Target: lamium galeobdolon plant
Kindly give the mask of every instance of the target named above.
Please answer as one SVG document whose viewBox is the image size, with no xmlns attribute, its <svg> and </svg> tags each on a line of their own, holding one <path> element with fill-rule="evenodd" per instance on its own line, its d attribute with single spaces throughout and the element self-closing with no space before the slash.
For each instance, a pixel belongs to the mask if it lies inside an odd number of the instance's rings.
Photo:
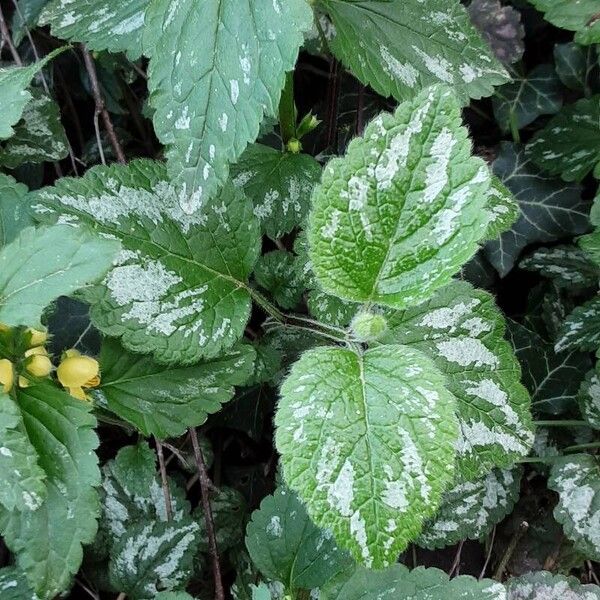
<svg viewBox="0 0 600 600">
<path fill-rule="evenodd" d="M 466 9 L 458 0 L 56 0 L 34 4 L 19 0 L 9 21 L 0 8 L 0 25 L 9 63 L 0 72 L 0 226 L 0 535 L 10 554 L 0 565 L 0 600 L 51 600 L 71 591 L 98 598 L 177 600 L 232 597 L 239 600 L 486 599 L 600 598 L 600 587 L 539 568 L 539 572 L 502 580 L 523 533 L 513 535 L 492 579 L 486 579 L 496 528 L 514 510 L 526 461 L 549 471 L 548 488 L 559 494 L 555 515 L 581 564 L 600 559 L 600 468 L 596 457 L 600 382 L 593 370 L 579 391 L 577 376 L 550 399 L 554 372 L 588 363 L 590 357 L 560 354 L 567 349 L 598 350 L 600 332 L 598 288 L 597 232 L 588 233 L 588 205 L 579 188 L 552 180 L 580 181 L 600 165 L 599 96 L 592 83 L 600 34 L 593 2 L 531 2 L 548 21 L 575 33 L 574 47 L 557 49 L 556 65 L 521 74 L 524 30 L 517 10 L 494 0 L 473 0 Z M 560 289 L 577 280 L 579 293 L 567 300 L 541 287 L 521 323 L 506 320 L 491 293 L 470 283 L 469 269 L 508 275 L 526 247 L 586 233 L 577 247 L 536 248 L 520 265 L 547 274 Z M 309 106 L 303 116 L 293 73 L 301 48 L 331 65 L 327 143 L 318 142 L 324 125 Z M 491 109 L 502 135 L 492 165 L 477 155 L 463 116 L 470 102 L 493 95 Z M 339 124 L 348 114 L 338 107 L 340 65 L 361 83 L 348 145 Z M 457 575 L 463 542 L 491 537 L 480 578 Z M 416 547 L 435 550 L 459 543 L 451 573 L 418 565 Z M 563 101 L 554 72 L 580 99 L 562 110 L 523 147 L 519 133 L 540 117 L 558 112 Z M 87 130 L 70 93 L 61 64 L 80 69 L 82 97 L 94 103 Z M 226 460 L 238 444 L 240 460 L 254 454 L 269 457 L 250 473 Z M 56 99 L 60 85 L 75 135 L 82 137 L 77 157 Z M 570 417 L 533 422 L 542 404 Z M 39 59 L 40 39 L 57 49 Z M 564 438 L 551 441 L 554 426 L 563 427 Z M 590 223 L 600 225 L 595 205 Z"/>
</svg>

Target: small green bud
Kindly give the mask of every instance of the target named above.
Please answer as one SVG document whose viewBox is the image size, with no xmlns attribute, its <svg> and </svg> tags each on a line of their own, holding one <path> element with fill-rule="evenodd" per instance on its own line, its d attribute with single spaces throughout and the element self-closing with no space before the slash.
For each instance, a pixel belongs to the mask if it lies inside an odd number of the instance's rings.
<svg viewBox="0 0 600 600">
<path fill-rule="evenodd" d="M 362 342 L 367 342 L 377 340 L 387 329 L 387 321 L 382 315 L 369 312 L 360 312 L 352 319 L 351 327 L 352 331 L 357 339 Z"/>
<path fill-rule="evenodd" d="M 291 138 L 288 142 L 286 147 L 288 152 L 295 154 L 299 154 L 302 150 L 302 146 L 301 142 L 297 139 L 295 138 Z"/>
</svg>

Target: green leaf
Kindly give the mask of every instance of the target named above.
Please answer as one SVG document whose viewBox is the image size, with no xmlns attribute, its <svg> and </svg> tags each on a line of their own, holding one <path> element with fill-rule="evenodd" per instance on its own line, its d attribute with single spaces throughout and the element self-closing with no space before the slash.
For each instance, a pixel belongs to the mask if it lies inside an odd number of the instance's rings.
<svg viewBox="0 0 600 600">
<path fill-rule="evenodd" d="M 160 592 L 155 596 L 155 600 L 194 600 L 194 598 L 185 592 Z"/>
<path fill-rule="evenodd" d="M 544 12 L 544 16 L 549 22 L 558 27 L 576 32 L 575 41 L 581 44 L 589 44 L 600 43 L 600 19 L 598 19 L 598 5 L 597 0 L 577 0 L 575 3 L 570 0 L 528 0 L 539 10 Z"/>
<path fill-rule="evenodd" d="M 521 216 L 509 231 L 502 234 L 498 240 L 488 242 L 485 247 L 485 255 L 498 272 L 503 277 L 513 268 L 522 250 L 529 244 L 540 242 L 550 242 L 585 232 L 589 227 L 588 215 L 589 211 L 589 202 L 581 199 L 581 187 L 575 184 L 569 185 L 549 177 L 540 172 L 526 155 L 522 147 L 508 142 L 502 142 L 499 154 L 493 164 L 493 170 L 503 183 L 515 196 L 519 204 Z"/>
<path fill-rule="evenodd" d="M 34 76 L 51 60 L 63 50 L 57 49 L 36 63 L 23 67 L 12 66 L 0 68 L 0 106 L 2 106 L 2 114 L 0 118 L 0 141 L 13 136 L 13 126 L 21 119 L 24 109 L 33 96 L 27 90 Z"/>
<path fill-rule="evenodd" d="M 362 354 L 339 348 L 318 348 L 307 351 L 294 366 L 281 388 L 281 398 L 276 418 L 276 447 L 280 453 L 285 482 L 298 493 L 312 519 L 318 526 L 332 531 L 339 545 L 350 550 L 357 560 L 369 567 L 380 568 L 395 561 L 396 557 L 419 532 L 423 521 L 434 513 L 445 487 L 452 481 L 455 443 L 457 433 L 454 398 L 445 388 L 444 379 L 430 359 L 414 349 L 396 345 L 367 350 Z"/>
<path fill-rule="evenodd" d="M 313 188 L 321 177 L 321 167 L 315 159 L 306 154 L 284 153 L 260 144 L 253 144 L 247 148 L 237 164 L 231 166 L 231 174 L 235 185 L 243 189 L 254 205 L 254 213 L 260 221 L 263 232 L 270 238 L 275 240 L 290 232 L 303 223 L 310 207 L 310 199 Z"/>
<path fill-rule="evenodd" d="M 577 91 L 584 91 L 588 89 L 590 75 L 597 66 L 597 53 L 594 46 L 588 46 L 584 47 L 572 42 L 561 44 L 556 44 L 554 48 L 554 56 L 556 72 L 563 84 L 570 89 Z"/>
<path fill-rule="evenodd" d="M 457 473 L 466 480 L 483 477 L 494 467 L 509 468 L 519 458 L 527 455 L 533 442 L 533 425 L 531 420 L 529 395 L 520 382 L 521 370 L 510 345 L 504 338 L 505 322 L 491 295 L 475 288 L 466 282 L 455 281 L 438 292 L 427 302 L 406 310 L 385 313 L 389 329 L 381 341 L 411 346 L 427 354 L 445 376 L 449 390 L 458 400 L 459 438 L 456 445 L 457 455 Z"/>
<path fill-rule="evenodd" d="M 123 345 L 134 352 L 153 353 L 156 360 L 162 363 L 193 364 L 203 357 L 213 357 L 230 347 L 242 336 L 250 311 L 250 295 L 246 282 L 258 255 L 260 240 L 258 224 L 249 201 L 230 184 L 193 215 L 186 215 L 179 206 L 176 191 L 169 182 L 164 164 L 140 159 L 125 166 L 98 167 L 88 170 L 83 178 L 59 178 L 56 187 L 43 189 L 34 196 L 41 203 L 37 209 L 40 219 L 68 219 L 73 225 L 91 225 L 102 234 L 121 240 L 123 250 L 116 264 L 102 283 L 85 295 L 92 304 L 91 317 L 94 325 L 107 335 L 122 338 Z"/>
<path fill-rule="evenodd" d="M 15 0 L 15 10 L 12 15 L 10 27 L 14 43 L 18 46 L 26 36 L 26 30 L 34 29 L 37 25 L 40 12 L 49 0 Z"/>
<path fill-rule="evenodd" d="M 313 269 L 324 290 L 345 299 L 364 302 L 373 302 L 400 308 L 422 301 L 448 282 L 464 263 L 474 255 L 490 221 L 490 214 L 485 210 L 491 177 L 483 161 L 471 156 L 471 145 L 465 128 L 461 126 L 460 110 L 455 97 L 446 88 L 436 87 L 422 92 L 413 101 L 403 103 L 394 114 L 383 113 L 368 125 L 363 136 L 352 141 L 345 157 L 332 160 L 325 169 L 321 185 L 315 189 L 308 233 Z"/>
<path fill-rule="evenodd" d="M 145 52 L 151 57 L 148 71 L 151 106 L 155 109 L 153 120 L 156 133 L 160 141 L 167 146 L 168 169 L 181 193 L 180 204 L 189 215 L 201 208 L 227 178 L 230 162 L 237 162 L 248 144 L 256 139 L 263 116 L 272 116 L 276 114 L 286 72 L 293 69 L 303 37 L 302 32 L 311 28 L 312 12 L 305 0 L 209 0 L 199 3 L 195 0 L 185 0 L 174 4 L 169 0 L 152 0 L 146 14 L 144 37 Z"/>
<path fill-rule="evenodd" d="M 307 303 L 310 314 L 316 319 L 331 325 L 339 327 L 347 327 L 358 309 L 359 305 L 341 299 L 325 292 L 316 289 L 310 291 L 307 299 Z"/>
<path fill-rule="evenodd" d="M 464 7 L 456 0 L 394 0 L 383 2 L 332 0 L 319 0 L 318 5 L 332 18 L 334 35 L 329 42 L 332 51 L 357 78 L 383 96 L 393 96 L 399 101 L 414 97 L 415 91 L 436 83 L 444 83 L 454 87 L 464 104 L 470 98 L 479 98 L 491 95 L 494 85 L 503 84 L 510 78 L 502 65 L 497 61 L 472 24 Z"/>
<path fill-rule="evenodd" d="M 567 577 L 560 575 L 555 575 L 546 571 L 530 572 L 518 578 L 511 578 L 506 583 L 508 594 L 508 600 L 542 600 L 554 598 L 568 600 L 600 600 L 600 588 L 595 585 L 582 585 L 580 581 L 574 577 Z"/>
<path fill-rule="evenodd" d="M 4 600 L 39 600 L 39 598 L 31 589 L 24 575 L 17 569 L 13 567 L 5 567 L 0 570 L 0 597 Z"/>
<path fill-rule="evenodd" d="M 89 49 L 98 51 L 107 50 L 111 52 L 126 52 L 130 59 L 137 59 L 142 53 L 141 40 L 144 23 L 144 16 L 149 0 L 124 0 L 120 2 L 111 2 L 107 0 L 81 0 L 71 3 L 66 3 L 61 0 L 52 0 L 44 9 L 40 17 L 40 25 L 50 25 L 52 35 L 58 38 L 84 43 Z"/>
<path fill-rule="evenodd" d="M 518 468 L 514 470 L 493 470 L 486 476 L 475 481 L 460 481 L 445 493 L 439 510 L 434 519 L 426 523 L 417 543 L 426 548 L 433 549 L 453 545 L 465 539 L 481 539 L 490 533 L 494 526 L 511 513 L 515 503 L 518 499 L 520 490 L 521 470 Z"/>
<path fill-rule="evenodd" d="M 14 240 L 19 232 L 24 228 L 34 224 L 32 220 L 27 187 L 8 175 L 0 174 L 0 248 Z"/>
<path fill-rule="evenodd" d="M 512 128 L 521 129 L 534 121 L 541 115 L 554 114 L 558 112 L 563 104 L 562 87 L 553 66 L 549 64 L 542 64 L 531 70 L 526 76 L 518 78 L 498 88 L 493 98 L 493 109 L 495 118 L 503 131 L 508 132 Z"/>
<path fill-rule="evenodd" d="M 580 454 L 561 457 L 553 462 L 550 477 L 548 481 L 548 487 L 559 494 L 559 501 L 554 510 L 554 517 L 563 527 L 566 537 L 574 542 L 575 548 L 584 554 L 586 558 L 600 561 L 600 461 L 598 457 L 587 454 Z"/>
<path fill-rule="evenodd" d="M 38 456 L 38 464 L 46 474 L 47 497 L 41 507 L 33 511 L 27 510 L 8 512 L 0 508 L 0 529 L 7 545 L 16 556 L 18 566 L 25 574 L 35 592 L 44 600 L 51 600 L 69 587 L 73 576 L 79 569 L 83 557 L 82 545 L 92 542 L 96 533 L 98 510 L 98 496 L 94 486 L 100 485 L 100 475 L 95 452 L 98 442 L 94 429 L 96 423 L 89 404 L 73 398 L 48 382 L 18 390 L 17 400 L 26 433 Z"/>
<path fill-rule="evenodd" d="M 99 405 L 107 408 L 134 426 L 146 436 L 154 436 L 161 439 L 183 435 L 189 427 L 202 425 L 209 415 L 220 410 L 221 405 L 233 398 L 234 385 L 243 384 L 253 373 L 255 353 L 250 345 L 239 345 L 227 351 L 219 357 L 190 367 L 170 367 L 158 364 L 149 357 L 131 354 L 123 350 L 118 341 L 107 339 L 103 344 L 99 360 L 102 374 L 101 386 L 91 392 Z"/>
<path fill-rule="evenodd" d="M 86 228 L 75 228 L 65 225 L 25 229 L 11 243 L 0 250 L 0 322 L 10 325 L 39 325 L 42 312 L 49 303 L 61 295 L 67 295 L 99 279 L 107 272 L 119 249 L 118 242 L 101 238 Z"/>
<path fill-rule="evenodd" d="M 560 414 L 575 404 L 579 387 L 590 366 L 589 356 L 575 351 L 556 353 L 551 343 L 547 342 L 538 334 L 515 322 L 510 322 L 509 336 L 523 370 L 523 382 L 531 394 L 532 406 L 538 411 L 554 414 Z"/>
<path fill-rule="evenodd" d="M 0 150 L 0 163 L 8 168 L 13 169 L 24 163 L 36 163 L 46 161 L 58 161 L 68 156 L 68 140 L 63 126 L 60 119 L 60 111 L 58 105 L 49 96 L 38 90 L 31 90 L 32 99 L 26 106 L 23 112 L 23 118 L 15 127 L 15 133 L 4 145 Z"/>
<path fill-rule="evenodd" d="M 493 240 L 512 227 L 518 219 L 520 215 L 520 208 L 518 202 L 511 192 L 502 182 L 498 177 L 493 176 L 486 207 L 491 216 L 486 233 L 486 239 Z"/>
<path fill-rule="evenodd" d="M 28 438 L 20 411 L 17 405 L 9 395 L 0 394 L 0 502 L 8 511 L 38 508 L 42 503 L 46 494 L 45 480 L 46 474 L 39 465 L 35 449 Z"/>
<path fill-rule="evenodd" d="M 593 170 L 596 177 L 600 179 L 600 94 L 589 98 L 584 98 L 573 104 L 564 107 L 542 130 L 537 133 L 527 147 L 528 154 L 536 165 L 552 175 L 559 175 L 566 181 L 581 181 L 587 174 Z M 600 19 L 598 23 L 600 28 Z"/>
<path fill-rule="evenodd" d="M 488 579 L 479 581 L 469 576 L 459 576 L 449 580 L 448 575 L 439 569 L 419 567 L 410 571 L 404 565 L 396 564 L 384 570 L 375 572 L 359 566 L 351 577 L 343 582 L 334 584 L 325 590 L 321 595 L 322 600 L 372 600 L 376 598 L 396 598 L 404 600 L 437 600 L 443 598 L 455 600 L 502 600 L 506 599 L 504 585 Z"/>
<path fill-rule="evenodd" d="M 580 237 L 577 241 L 579 246 L 593 263 L 600 266 L 600 190 L 594 200 L 590 211 L 589 220 L 594 229 L 591 233 Z"/>
<path fill-rule="evenodd" d="M 330 532 L 318 528 L 309 518 L 305 508 L 294 493 L 284 488 L 278 488 L 272 496 L 267 496 L 262 502 L 259 509 L 254 512 L 246 530 L 246 546 L 252 560 L 263 576 L 270 579 L 283 582 L 289 593 L 301 589 L 309 590 L 320 587 L 351 567 L 353 563 L 348 554 L 337 548 Z"/>
<path fill-rule="evenodd" d="M 600 378 L 598 372 L 598 367 L 595 370 L 590 372 L 583 383 L 580 389 L 578 399 L 580 411 L 583 418 L 594 428 L 600 429 Z"/>
<path fill-rule="evenodd" d="M 286 251 L 276 250 L 267 253 L 259 257 L 253 274 L 259 286 L 268 291 L 279 306 L 286 309 L 291 309 L 297 306 L 304 290 L 303 275 L 298 266 L 296 256 Z"/>
<path fill-rule="evenodd" d="M 591 300 L 574 309 L 568 316 L 559 332 L 555 346 L 557 352 L 575 348 L 584 351 L 595 351 L 599 349 L 600 345 L 600 296 L 596 296 Z"/>
</svg>

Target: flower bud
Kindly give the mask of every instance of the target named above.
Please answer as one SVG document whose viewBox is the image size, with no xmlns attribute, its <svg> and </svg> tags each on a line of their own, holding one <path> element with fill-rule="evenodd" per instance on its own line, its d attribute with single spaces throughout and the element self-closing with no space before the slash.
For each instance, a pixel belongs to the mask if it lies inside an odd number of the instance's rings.
<svg viewBox="0 0 600 600">
<path fill-rule="evenodd" d="M 79 353 L 67 352 L 66 357 L 60 364 L 57 369 L 57 376 L 60 382 L 63 386 L 71 391 L 71 388 L 96 387 L 100 383 L 99 374 L 99 365 L 97 361 L 91 357 L 79 355 Z"/>
<path fill-rule="evenodd" d="M 364 311 L 357 314 L 352 321 L 351 328 L 355 336 L 359 341 L 364 342 L 374 341 L 382 335 L 387 329 L 387 324 L 386 319 L 382 315 Z"/>
<path fill-rule="evenodd" d="M 30 357 L 26 362 L 25 369 L 32 375 L 36 377 L 47 377 L 51 373 L 53 366 L 50 360 L 47 356 L 37 354 Z"/>
<path fill-rule="evenodd" d="M 43 346 L 47 342 L 48 336 L 47 332 L 38 330 L 32 328 L 28 328 L 26 332 L 29 336 L 29 341 L 28 343 L 30 347 L 37 346 Z"/>
<path fill-rule="evenodd" d="M 13 365 L 11 361 L 7 359 L 0 359 L 0 392 L 7 394 L 9 393 L 13 386 L 14 380 L 14 372 Z"/>
<path fill-rule="evenodd" d="M 47 350 L 42 346 L 38 346 L 30 348 L 24 354 L 25 357 L 38 356 L 47 356 Z"/>
</svg>

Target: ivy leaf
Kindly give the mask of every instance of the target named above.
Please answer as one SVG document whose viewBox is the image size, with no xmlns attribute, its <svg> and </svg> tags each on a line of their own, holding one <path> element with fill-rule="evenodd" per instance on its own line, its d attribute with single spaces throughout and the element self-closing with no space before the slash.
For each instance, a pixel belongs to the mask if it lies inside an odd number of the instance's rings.
<svg viewBox="0 0 600 600">
<path fill-rule="evenodd" d="M 600 94 L 589 98 L 584 98 L 573 104 L 564 107 L 542 130 L 537 133 L 527 147 L 528 154 L 536 165 L 552 175 L 559 175 L 567 182 L 580 181 L 592 170 L 596 177 L 600 179 Z M 600 29 L 600 19 L 598 23 Z"/>
<path fill-rule="evenodd" d="M 396 345 L 367 350 L 363 355 L 343 348 L 318 348 L 309 350 L 296 362 L 281 389 L 281 398 L 276 418 L 276 446 L 281 455 L 284 479 L 299 495 L 315 525 L 331 530 L 340 546 L 350 550 L 355 558 L 369 567 L 380 568 L 395 561 L 397 556 L 420 531 L 423 520 L 434 513 L 445 487 L 452 481 L 455 443 L 457 434 L 454 397 L 445 389 L 444 379 L 431 360 L 415 349 Z"/>
<path fill-rule="evenodd" d="M 17 405 L 11 397 L 0 393 L 0 502 L 8 511 L 28 509 L 34 509 L 40 506 L 46 494 L 45 479 L 46 475 L 43 469 L 39 466 L 36 451 L 28 437 L 20 411 Z"/>
<path fill-rule="evenodd" d="M 541 600 L 553 598 L 562 598 L 570 600 L 600 600 L 600 588 L 595 585 L 582 585 L 580 581 L 574 577 L 567 577 L 550 573 L 546 571 L 530 572 L 520 577 L 509 579 L 506 583 L 508 594 L 508 600 Z"/>
<path fill-rule="evenodd" d="M 168 169 L 181 192 L 180 201 L 185 211 L 190 214 L 201 208 L 227 178 L 230 162 L 237 162 L 249 142 L 256 139 L 263 116 L 275 116 L 287 72 L 293 69 L 303 38 L 302 33 L 311 27 L 312 12 L 305 0 L 207 0 L 199 4 L 196 0 L 186 0 L 173 5 L 171 0 L 153 0 L 149 5 L 145 20 L 144 45 L 146 52 L 151 58 L 148 71 L 151 106 L 155 109 L 153 120 L 156 133 L 160 141 L 167 146 Z"/>
<path fill-rule="evenodd" d="M 467 480 L 483 477 L 494 467 L 509 468 L 519 458 L 527 455 L 533 442 L 533 425 L 531 420 L 529 395 L 520 382 L 521 370 L 509 343 L 504 338 L 505 322 L 491 295 L 475 288 L 466 282 L 454 281 L 434 295 L 429 301 L 407 310 L 386 313 L 389 331 L 380 341 L 404 344 L 426 353 L 445 375 L 448 387 L 458 402 L 459 437 L 457 443 L 457 471 L 460 477 Z"/>
<path fill-rule="evenodd" d="M 332 160 L 325 169 L 321 184 L 315 189 L 308 233 L 313 269 L 324 290 L 345 299 L 363 302 L 373 302 L 400 308 L 422 301 L 447 282 L 476 252 L 490 220 L 490 214 L 485 210 L 491 177 L 483 161 L 472 156 L 466 129 L 461 126 L 460 111 L 455 97 L 446 88 L 436 87 L 424 91 L 413 100 L 402 104 L 394 114 L 383 113 L 368 125 L 363 137 L 352 140 L 345 157 Z"/>
<path fill-rule="evenodd" d="M 497 58 L 504 64 L 509 64 L 517 62 L 522 58 L 525 49 L 524 44 L 525 31 L 521 21 L 521 16 L 518 10 L 510 6 L 503 6 L 499 0 L 473 0 L 468 7 L 469 16 L 476 27 L 490 46 Z"/>
<path fill-rule="evenodd" d="M 31 589 L 24 575 L 17 569 L 13 567 L 5 567 L 0 570 L 0 595 L 3 600 L 39 600 L 39 598 Z"/>
<path fill-rule="evenodd" d="M 26 186 L 8 175 L 0 174 L 0 248 L 14 240 L 19 232 L 26 227 L 33 225 L 28 197 L 28 190 Z"/>
<path fill-rule="evenodd" d="M 154 436 L 161 439 L 183 435 L 187 428 L 203 424 L 209 415 L 219 410 L 222 404 L 229 401 L 234 395 L 234 385 L 242 385 L 253 373 L 255 353 L 250 345 L 239 345 L 227 351 L 219 357 L 190 367 L 170 367 L 158 364 L 149 357 L 131 354 L 123 350 L 117 341 L 108 339 L 104 341 L 99 361 L 101 366 L 102 379 L 100 387 L 92 392 L 99 405 L 107 408 L 134 426 L 146 436 Z"/>
<path fill-rule="evenodd" d="M 459 542 L 465 539 L 481 539 L 491 532 L 494 526 L 510 514 L 519 495 L 522 470 L 518 467 L 513 470 L 494 470 L 484 477 L 475 481 L 461 481 L 445 492 L 440 508 L 434 519 L 425 524 L 423 531 L 417 542 L 421 546 L 430 549 L 442 548 Z"/>
<path fill-rule="evenodd" d="M 306 154 L 295 154 L 287 152 L 281 152 L 260 144 L 253 144 L 247 148 L 237 164 L 231 166 L 231 174 L 235 185 L 243 189 L 254 205 L 254 213 L 260 221 L 263 232 L 270 238 L 275 240 L 290 232 L 304 221 L 309 209 L 311 193 L 321 174 L 321 167 L 315 159 Z"/>
<path fill-rule="evenodd" d="M 493 164 L 493 170 L 503 183 L 515 196 L 519 204 L 521 216 L 509 231 L 502 234 L 498 240 L 488 242 L 485 247 L 485 255 L 503 278 L 513 268 L 522 250 L 529 244 L 540 242 L 550 242 L 585 232 L 589 227 L 588 217 L 589 209 L 589 202 L 581 199 L 581 187 L 575 184 L 569 185 L 549 177 L 540 172 L 526 155 L 522 147 L 511 143 L 503 142 L 497 158 Z"/>
<path fill-rule="evenodd" d="M 25 574 L 34 591 L 44 600 L 51 600 L 68 588 L 82 561 L 82 545 L 92 542 L 96 533 L 98 510 L 98 496 L 94 487 L 99 485 L 100 477 L 95 450 L 99 442 L 94 431 L 96 423 L 89 404 L 73 398 L 48 382 L 19 390 L 17 400 L 26 433 L 38 456 L 38 464 L 46 474 L 47 497 L 41 507 L 35 510 L 7 511 L 0 509 L 0 529 L 7 545 L 16 556 L 18 566 Z"/>
<path fill-rule="evenodd" d="M 334 33 L 329 43 L 332 51 L 357 78 L 383 96 L 393 96 L 399 101 L 413 97 L 416 91 L 436 83 L 446 83 L 454 88 L 464 104 L 469 99 L 491 95 L 494 86 L 504 83 L 510 78 L 502 65 L 497 61 L 472 24 L 464 7 L 456 0 L 392 0 L 384 2 L 333 0 L 319 0 L 318 5 L 333 21 Z"/>
<path fill-rule="evenodd" d="M 580 411 L 583 418 L 594 428 L 600 429 L 600 378 L 598 372 L 598 368 L 588 374 L 580 389 L 578 399 Z"/>
<path fill-rule="evenodd" d="M 499 87 L 495 92 L 493 99 L 493 109 L 495 118 L 503 131 L 508 132 L 512 128 L 521 129 L 534 121 L 541 115 L 554 114 L 559 111 L 563 103 L 562 86 L 553 66 L 549 64 L 542 64 L 534 68 L 524 77 L 516 78 L 511 82 Z"/>
<path fill-rule="evenodd" d="M 600 296 L 596 296 L 591 300 L 574 309 L 568 316 L 559 332 L 555 346 L 555 350 L 558 352 L 575 348 L 584 351 L 595 351 L 599 349 L 600 345 Z"/>
<path fill-rule="evenodd" d="M 24 229 L 11 243 L 0 250 L 0 322 L 10 325 L 39 325 L 42 312 L 49 303 L 61 295 L 67 295 L 99 279 L 106 273 L 119 250 L 118 242 L 99 238 L 96 234 L 84 228 L 76 229 L 63 224 L 49 227 Z"/>
<path fill-rule="evenodd" d="M 60 119 L 60 111 L 58 105 L 49 96 L 38 90 L 31 90 L 32 99 L 26 106 L 23 112 L 23 118 L 14 128 L 15 133 L 4 145 L 0 150 L 0 163 L 8 168 L 13 169 L 25 163 L 35 163 L 47 161 L 58 161 L 68 156 L 68 140 L 63 126 Z"/>
<path fill-rule="evenodd" d="M 594 560 L 600 560 L 600 529 L 598 525 L 600 521 L 600 458 L 587 454 L 579 454 L 561 457 L 553 462 L 549 480 L 548 487 L 559 494 L 559 501 L 554 510 L 554 517 L 563 527 L 566 537 L 574 542 L 575 548 L 583 553 L 585 557 Z"/>
<path fill-rule="evenodd" d="M 254 276 L 258 285 L 269 292 L 278 305 L 285 309 L 291 309 L 297 306 L 300 301 L 304 289 L 302 272 L 298 268 L 296 257 L 287 251 L 277 250 L 266 253 L 259 258 L 254 271 Z"/>
<path fill-rule="evenodd" d="M 246 530 L 246 546 L 252 560 L 263 576 L 270 579 L 283 582 L 288 592 L 302 589 L 309 590 L 320 587 L 354 565 L 348 554 L 337 548 L 330 532 L 318 528 L 309 518 L 305 508 L 294 493 L 284 488 L 278 488 L 272 496 L 268 496 L 262 501 L 259 509 L 254 512 Z"/>
<path fill-rule="evenodd" d="M 3 110 L 0 119 L 0 141 L 13 136 L 13 126 L 21 119 L 24 109 L 33 96 L 27 90 L 35 74 L 64 49 L 57 49 L 39 61 L 30 65 L 22 67 L 13 66 L 0 68 L 0 104 Z"/>
<path fill-rule="evenodd" d="M 402 600 L 426 600 L 444 598 L 455 600 L 505 600 L 506 593 L 503 585 L 488 579 L 479 581 L 469 576 L 459 576 L 449 580 L 448 575 L 439 569 L 419 567 L 410 571 L 404 565 L 396 564 L 376 573 L 358 565 L 352 576 L 345 581 L 330 585 L 321 595 L 322 600 L 370 600 L 374 598 L 402 598 Z"/>
<path fill-rule="evenodd" d="M 557 27 L 576 32 L 575 37 L 575 41 L 581 44 L 589 44 L 600 43 L 600 19 L 598 19 L 598 4 L 596 0 L 577 0 L 576 4 L 569 0 L 529 0 L 538 10 L 543 12 L 545 19 Z"/>
<path fill-rule="evenodd" d="M 581 46 L 573 42 L 561 44 L 556 44 L 554 48 L 554 57 L 556 72 L 563 84 L 570 89 L 577 91 L 584 91 L 588 88 L 588 84 L 591 73 L 598 67 L 597 58 L 597 54 L 594 46 Z"/>
<path fill-rule="evenodd" d="M 124 0 L 120 2 L 112 3 L 105 0 L 78 0 L 77 2 L 65 4 L 62 0 L 52 0 L 44 9 L 40 16 L 40 25 L 50 25 L 52 35 L 58 38 L 84 43 L 89 49 L 99 51 L 107 50 L 111 52 L 126 52 L 129 58 L 133 60 L 139 58 L 142 52 L 141 41 L 145 11 L 150 0 Z"/>
<path fill-rule="evenodd" d="M 250 202 L 230 184 L 192 216 L 186 215 L 179 206 L 177 193 L 169 181 L 163 164 L 139 159 L 124 166 L 98 167 L 88 170 L 83 178 L 59 178 L 56 187 L 46 188 L 35 194 L 39 218 L 53 220 L 60 218 L 80 227 L 89 224 L 102 234 L 120 239 L 123 250 L 117 262 L 102 283 L 86 293 L 86 299 L 90 301 L 92 323 L 105 334 L 122 338 L 123 345 L 132 352 L 151 353 L 161 363 L 193 364 L 203 357 L 211 358 L 232 346 L 243 334 L 251 304 L 247 281 L 259 252 L 259 230 Z"/>
</svg>

